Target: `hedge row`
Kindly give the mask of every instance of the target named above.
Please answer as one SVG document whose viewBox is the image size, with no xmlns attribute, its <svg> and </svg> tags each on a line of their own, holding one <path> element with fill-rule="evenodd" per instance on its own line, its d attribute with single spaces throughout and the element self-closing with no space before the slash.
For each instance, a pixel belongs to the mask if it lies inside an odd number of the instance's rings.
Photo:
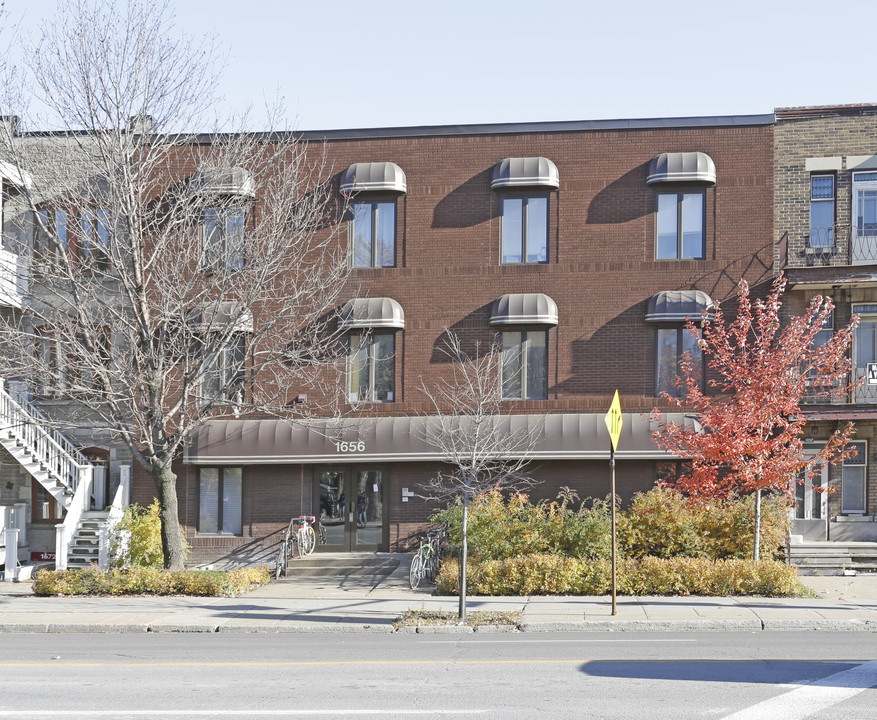
<svg viewBox="0 0 877 720">
<path fill-rule="evenodd" d="M 248 590 L 254 586 L 269 583 L 270 575 L 267 567 L 243 568 L 231 571 L 169 571 L 148 567 L 132 567 L 125 570 L 115 569 L 105 572 L 93 565 L 88 568 L 62 571 L 41 570 L 36 574 L 33 588 L 36 595 L 44 596 L 99 595 L 137 595 L 142 594 L 163 595 L 224 596 L 235 595 Z"/>
<path fill-rule="evenodd" d="M 772 560 L 725 560 L 713 561 L 700 558 L 679 557 L 666 559 L 646 557 L 641 559 L 620 559 L 617 564 L 617 592 L 623 595 L 685 595 L 718 596 L 752 595 L 782 597 L 799 595 L 797 568 Z M 599 596 L 611 593 L 611 562 L 602 559 L 590 560 L 553 555 L 527 555 L 500 560 L 472 561 L 468 563 L 467 594 L 505 596 L 552 595 L 580 595 Z M 458 595 L 459 564 L 455 558 L 448 558 L 443 561 L 437 581 L 437 595 Z"/>
</svg>

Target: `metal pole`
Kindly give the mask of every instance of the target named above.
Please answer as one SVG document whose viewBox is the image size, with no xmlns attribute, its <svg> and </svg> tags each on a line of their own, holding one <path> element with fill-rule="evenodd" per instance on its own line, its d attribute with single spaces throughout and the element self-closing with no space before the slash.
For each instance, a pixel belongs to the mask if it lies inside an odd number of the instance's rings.
<svg viewBox="0 0 877 720">
<path fill-rule="evenodd" d="M 610 478 L 611 490 L 610 494 L 611 512 L 611 584 L 612 606 L 611 613 L 614 617 L 617 613 L 616 596 L 616 500 L 615 477 L 615 451 L 610 446 Z"/>
</svg>

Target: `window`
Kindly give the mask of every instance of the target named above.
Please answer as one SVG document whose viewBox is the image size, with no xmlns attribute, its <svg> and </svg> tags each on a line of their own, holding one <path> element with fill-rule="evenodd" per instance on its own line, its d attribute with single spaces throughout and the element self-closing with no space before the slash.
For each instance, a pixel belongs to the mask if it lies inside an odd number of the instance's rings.
<svg viewBox="0 0 877 720">
<path fill-rule="evenodd" d="M 655 465 L 655 471 L 656 483 L 660 484 L 667 483 L 671 484 L 683 476 L 691 472 L 691 462 L 687 460 L 667 460 L 663 461 L 657 461 Z"/>
<path fill-rule="evenodd" d="M 810 179 L 810 246 L 816 248 L 832 247 L 834 243 L 835 199 L 835 179 L 833 175 L 813 175 Z"/>
<path fill-rule="evenodd" d="M 105 271 L 109 269 L 110 234 L 110 219 L 107 210 L 93 210 L 85 209 L 79 215 L 79 229 L 82 235 L 78 238 L 79 260 L 83 268 L 94 271 Z"/>
<path fill-rule="evenodd" d="M 851 264 L 869 264 L 877 261 L 877 172 L 858 172 L 852 174 L 852 217 L 853 227 L 851 249 L 852 253 Z"/>
<path fill-rule="evenodd" d="M 353 266 L 357 268 L 384 267 L 395 267 L 396 203 L 390 199 L 381 201 L 360 201 L 352 204 L 352 244 Z"/>
<path fill-rule="evenodd" d="M 34 224 L 34 259 L 36 270 L 40 272 L 44 272 L 59 265 L 68 248 L 68 237 L 67 214 L 62 210 L 43 209 L 37 211 Z"/>
<path fill-rule="evenodd" d="M 704 248 L 705 194 L 701 192 L 680 192 L 676 193 L 660 193 L 656 194 L 657 212 L 657 240 L 656 255 L 657 259 L 703 259 L 705 255 Z"/>
<path fill-rule="evenodd" d="M 245 266 L 245 249 L 244 244 L 246 211 L 243 207 L 223 207 L 205 209 L 201 241 L 201 270 L 208 272 L 214 272 L 226 270 L 239 270 Z"/>
<path fill-rule="evenodd" d="M 502 264 L 525 263 L 546 263 L 548 259 L 548 234 L 549 200 L 548 196 L 533 196 L 529 197 L 503 197 L 502 202 L 502 222 L 501 226 L 502 244 Z"/>
<path fill-rule="evenodd" d="M 350 339 L 349 370 L 349 398 L 351 402 L 394 402 L 395 372 L 395 335 L 391 333 L 368 333 L 364 334 L 351 334 Z"/>
<path fill-rule="evenodd" d="M 700 330 L 692 332 L 683 327 L 675 328 L 657 328 L 656 396 L 666 393 L 671 396 L 679 396 L 681 388 L 676 385 L 681 373 L 680 361 L 687 354 L 698 382 L 702 384 L 703 367 L 702 362 L 702 354 L 698 344 L 700 337 Z"/>
<path fill-rule="evenodd" d="M 66 360 L 60 344 L 47 328 L 40 328 L 36 330 L 35 355 L 37 378 L 37 384 L 35 388 L 35 394 L 42 396 L 53 396 L 58 394 L 66 388 Z"/>
<path fill-rule="evenodd" d="M 202 397 L 206 400 L 226 400 L 234 402 L 241 402 L 243 390 L 246 337 L 244 333 L 236 333 L 223 344 L 217 344 L 216 335 L 208 332 L 202 351 L 205 358 L 204 374 L 202 378 Z"/>
<path fill-rule="evenodd" d="M 506 331 L 502 333 L 502 399 L 547 399 L 547 331 Z"/>
<path fill-rule="evenodd" d="M 858 441 L 847 444 L 856 452 L 853 456 L 844 460 L 842 468 L 841 497 L 841 514 L 864 515 L 866 511 L 865 496 L 867 461 L 867 444 L 863 441 Z"/>
<path fill-rule="evenodd" d="M 198 534 L 213 534 L 242 535 L 242 467 L 231 467 L 213 468 L 199 468 L 199 503 Z"/>
<path fill-rule="evenodd" d="M 61 504 L 57 502 L 49 492 L 36 480 L 32 478 L 32 522 L 37 523 L 49 523 L 54 524 L 63 521 L 66 512 Z"/>
</svg>

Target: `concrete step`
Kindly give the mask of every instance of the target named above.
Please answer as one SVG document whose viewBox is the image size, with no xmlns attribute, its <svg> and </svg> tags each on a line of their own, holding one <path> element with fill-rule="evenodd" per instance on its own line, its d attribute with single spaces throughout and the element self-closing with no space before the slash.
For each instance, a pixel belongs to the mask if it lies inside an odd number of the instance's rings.
<svg viewBox="0 0 877 720">
<path fill-rule="evenodd" d="M 304 558 L 294 558 L 290 560 L 288 572 L 290 576 L 310 577 L 388 576 L 399 567 L 400 561 L 398 557 L 390 555 L 327 553 L 315 553 Z"/>
</svg>

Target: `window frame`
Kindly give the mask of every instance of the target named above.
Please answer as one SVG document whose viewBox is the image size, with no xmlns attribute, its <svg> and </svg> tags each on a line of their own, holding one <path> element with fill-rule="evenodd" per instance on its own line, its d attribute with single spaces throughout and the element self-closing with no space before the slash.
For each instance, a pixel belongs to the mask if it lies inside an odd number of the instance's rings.
<svg viewBox="0 0 877 720">
<path fill-rule="evenodd" d="M 68 212 L 59 208 L 49 207 L 40 207 L 35 212 L 43 221 L 33 218 L 33 253 L 35 269 L 37 273 L 50 271 L 60 266 L 64 257 L 69 253 L 70 229 L 70 216 Z M 49 230 L 48 234 L 43 231 L 43 227 Z"/>
<path fill-rule="evenodd" d="M 836 199 L 837 187 L 836 175 L 832 173 L 811 173 L 809 180 L 810 189 L 809 200 L 809 233 L 808 244 L 809 248 L 822 249 L 833 248 L 835 244 L 835 230 L 837 207 Z M 819 225 L 814 225 L 814 208 L 829 205 L 831 209 L 831 222 L 829 226 Z M 815 180 L 829 178 L 831 182 L 831 196 L 827 198 L 815 197 Z M 827 231 L 823 239 L 823 235 L 818 229 L 824 227 Z M 814 242 L 815 238 L 819 242 Z"/>
<path fill-rule="evenodd" d="M 235 272 L 243 269 L 246 265 L 246 250 L 247 208 L 245 203 L 225 205 L 210 205 L 204 208 L 199 227 L 199 270 L 206 273 L 225 272 Z M 229 230 L 231 221 L 238 221 L 240 232 L 239 237 Z M 209 217 L 215 213 L 216 219 L 211 233 Z"/>
<path fill-rule="evenodd" d="M 34 524 L 45 525 L 53 525 L 61 523 L 66 515 L 66 511 L 63 507 L 35 478 L 31 478 L 31 487 L 32 491 L 31 496 L 32 501 L 31 508 L 31 522 Z M 37 507 L 43 503 L 48 503 L 49 517 L 42 517 Z"/>
<path fill-rule="evenodd" d="M 203 368 L 198 389 L 203 403 L 231 403 L 238 404 L 242 402 L 244 393 L 246 374 L 247 332 L 237 331 L 230 334 L 226 342 L 215 350 L 214 362 L 219 362 L 221 367 L 215 368 L 208 366 Z M 208 386 L 211 381 L 213 372 L 218 379 L 218 390 L 214 393 L 212 388 Z M 231 353 L 238 353 L 238 357 L 229 363 L 228 358 Z M 205 333 L 205 335 L 217 335 L 217 333 Z M 228 377 L 233 372 L 235 377 Z M 202 348 L 204 343 L 202 339 Z"/>
<path fill-rule="evenodd" d="M 349 241 L 350 265 L 352 269 L 383 269 L 397 267 L 398 233 L 398 199 L 394 197 L 380 196 L 376 197 L 357 197 L 351 201 L 349 213 Z M 369 206 L 369 231 L 370 235 L 369 264 L 357 264 L 357 206 Z M 392 206 L 392 264 L 381 264 L 379 257 L 379 250 L 386 244 L 381 241 L 379 230 L 381 228 L 379 206 Z"/>
<path fill-rule="evenodd" d="M 196 536 L 205 537 L 243 537 L 244 474 L 242 466 L 205 466 L 198 469 L 198 479 Z M 238 481 L 240 486 L 239 501 L 240 517 L 236 518 L 240 528 L 239 532 L 225 532 L 227 507 L 225 501 L 227 496 L 225 492 L 226 476 L 227 471 L 237 471 L 239 475 Z M 217 471 L 216 500 L 216 531 L 203 530 L 204 519 L 205 495 L 203 481 L 203 475 L 204 471 Z"/>
<path fill-rule="evenodd" d="M 548 263 L 550 258 L 550 236 L 551 192 L 532 192 L 530 193 L 502 193 L 500 197 L 500 265 L 543 265 Z M 535 200 L 545 200 L 544 251 L 544 260 L 529 260 L 530 235 L 529 204 Z M 521 200 L 520 223 L 520 260 L 507 261 L 505 249 L 506 236 L 506 202 Z"/>
<path fill-rule="evenodd" d="M 501 364 L 500 369 L 500 385 L 501 399 L 511 401 L 521 401 L 544 400 L 548 399 L 548 351 L 549 345 L 548 330 L 544 328 L 520 328 L 518 329 L 503 329 L 500 333 Z M 531 339 L 540 334 L 543 340 L 544 356 L 542 360 L 543 392 L 536 396 L 532 395 L 530 386 L 531 366 L 533 360 Z M 508 374 L 509 359 L 507 351 L 507 338 L 512 335 L 520 336 L 520 341 L 513 346 L 518 348 L 519 367 L 515 369 L 514 373 L 519 376 L 517 385 L 519 392 L 513 395 L 508 392 L 511 379 Z"/>
<path fill-rule="evenodd" d="M 662 397 L 664 392 L 671 397 L 679 397 L 680 388 L 674 381 L 679 378 L 681 369 L 680 365 L 683 355 L 691 349 L 685 346 L 685 337 L 693 335 L 685 325 L 664 325 L 655 328 L 655 398 Z M 662 375 L 661 370 L 661 333 L 671 331 L 675 333 L 675 366 L 672 376 L 674 383 L 670 389 L 662 389 L 661 384 Z M 699 386 L 703 389 L 705 382 L 705 367 L 702 350 L 699 354 L 699 375 L 697 379 Z M 702 338 L 702 330 L 695 328 L 698 339 Z"/>
<path fill-rule="evenodd" d="M 105 208 L 82 208 L 76 214 L 76 225 L 77 257 L 80 268 L 84 271 L 106 273 L 110 268 L 110 248 L 113 233 L 110 212 Z"/>
<path fill-rule="evenodd" d="M 868 441 L 864 439 L 851 440 L 847 445 L 861 445 L 864 449 L 861 455 L 843 459 L 841 469 L 841 515 L 861 516 L 866 515 L 868 500 L 867 496 L 868 482 Z M 848 468 L 862 468 L 862 487 L 861 496 L 855 499 L 861 503 L 861 509 L 847 510 L 847 488 L 846 472 Z"/>
<path fill-rule="evenodd" d="M 372 330 L 367 329 L 361 332 L 351 332 L 348 337 L 347 388 L 348 401 L 352 404 L 375 403 L 383 404 L 396 402 L 396 331 Z M 393 381 L 385 399 L 377 398 L 377 389 L 378 365 L 390 361 L 391 369 L 389 376 Z M 368 398 L 362 398 L 362 368 L 359 360 L 362 356 L 363 341 L 367 341 L 367 348 L 366 352 L 368 367 L 367 387 L 368 391 Z M 390 354 L 382 357 L 376 357 L 376 350 L 379 346 L 375 339 L 386 339 L 390 339 L 392 345 Z M 354 392 L 354 378 L 357 378 L 358 384 L 356 392 Z"/>
<path fill-rule="evenodd" d="M 696 260 L 701 261 L 706 259 L 706 189 L 687 188 L 675 190 L 659 190 L 655 192 L 655 225 L 654 256 L 656 261 L 675 261 Z M 661 247 L 660 238 L 661 220 L 661 204 L 660 197 L 676 196 L 676 254 L 672 257 L 665 257 L 660 255 Z M 685 245 L 685 231 L 684 224 L 687 216 L 684 210 L 684 201 L 686 196 L 699 196 L 701 200 L 700 225 L 700 256 L 694 256 L 684 255 Z"/>
</svg>

